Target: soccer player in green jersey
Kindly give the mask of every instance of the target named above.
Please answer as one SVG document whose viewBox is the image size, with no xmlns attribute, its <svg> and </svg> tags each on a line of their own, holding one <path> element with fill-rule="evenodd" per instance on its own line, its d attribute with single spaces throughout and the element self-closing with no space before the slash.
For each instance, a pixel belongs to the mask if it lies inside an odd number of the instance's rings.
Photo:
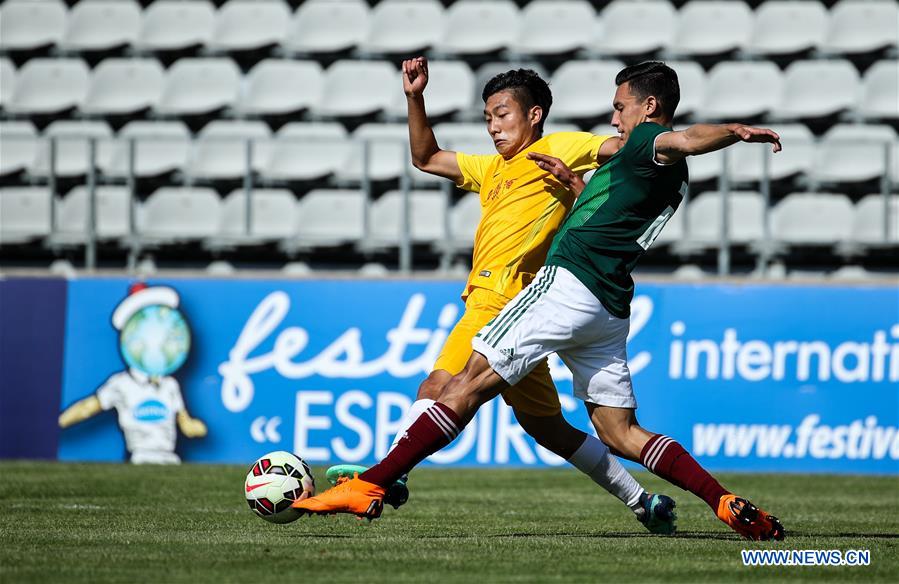
<svg viewBox="0 0 899 584">
<path fill-rule="evenodd" d="M 385 487 L 426 457 L 450 443 L 484 403 L 523 378 L 548 354 L 556 352 L 572 372 L 575 395 L 583 399 L 602 440 L 618 455 L 640 463 L 654 473 L 704 499 L 720 519 L 744 536 L 755 540 L 784 539 L 785 531 L 779 520 L 723 487 L 673 438 L 644 430 L 636 421 L 636 404 L 625 352 L 634 284 L 630 273 L 675 211 L 688 187 L 686 157 L 724 148 L 739 141 L 772 143 L 775 152 L 780 149 L 779 137 L 773 131 L 738 125 L 698 125 L 677 133 L 670 128 L 680 95 L 676 73 L 661 62 L 648 62 L 626 68 L 617 75 L 612 124 L 618 129 L 621 147 L 586 185 L 557 158 L 530 153 L 530 159 L 580 196 L 554 238 L 546 263 L 536 276 L 472 341 L 474 351 L 463 370 L 445 386 L 438 400 L 421 414 L 387 457 L 364 473 L 319 496 L 296 503 L 295 507 L 314 513 L 348 512 L 372 518 L 380 514 Z"/>
</svg>

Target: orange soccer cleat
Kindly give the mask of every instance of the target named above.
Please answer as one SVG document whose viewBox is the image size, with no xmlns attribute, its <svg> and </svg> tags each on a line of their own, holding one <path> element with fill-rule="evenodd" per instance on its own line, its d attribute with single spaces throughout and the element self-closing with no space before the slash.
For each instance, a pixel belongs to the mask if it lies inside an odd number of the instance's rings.
<svg viewBox="0 0 899 584">
<path fill-rule="evenodd" d="M 385 493 L 385 489 L 373 483 L 361 480 L 357 475 L 352 479 L 341 481 L 338 485 L 320 495 L 295 502 L 291 506 L 309 514 L 329 514 L 344 513 L 353 514 L 360 518 L 374 519 L 380 516 L 383 510 L 383 500 Z"/>
<path fill-rule="evenodd" d="M 781 541 L 785 539 L 785 530 L 779 519 L 758 508 L 746 499 L 738 497 L 732 494 L 728 494 L 721 497 L 718 505 L 717 516 L 739 534 L 749 539 L 762 541 L 773 540 Z"/>
</svg>

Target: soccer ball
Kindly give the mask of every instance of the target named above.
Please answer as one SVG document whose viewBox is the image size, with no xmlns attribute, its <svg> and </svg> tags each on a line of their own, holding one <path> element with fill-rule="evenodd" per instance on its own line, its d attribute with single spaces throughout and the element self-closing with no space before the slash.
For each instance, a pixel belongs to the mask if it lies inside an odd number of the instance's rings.
<svg viewBox="0 0 899 584">
<path fill-rule="evenodd" d="M 314 496 L 315 487 L 313 475 L 308 465 L 300 458 L 286 451 L 276 451 L 264 455 L 253 464 L 245 479 L 245 493 L 248 505 L 259 517 L 268 521 L 281 524 L 291 522 L 299 518 L 300 511 L 291 507 L 292 502 Z"/>
</svg>

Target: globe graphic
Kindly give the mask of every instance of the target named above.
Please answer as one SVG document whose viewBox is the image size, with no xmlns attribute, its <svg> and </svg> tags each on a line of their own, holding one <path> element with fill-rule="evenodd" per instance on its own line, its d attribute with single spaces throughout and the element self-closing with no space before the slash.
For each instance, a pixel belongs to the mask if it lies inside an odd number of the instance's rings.
<svg viewBox="0 0 899 584">
<path fill-rule="evenodd" d="M 128 366 L 153 377 L 170 375 L 182 366 L 188 355 L 190 347 L 190 330 L 181 312 L 166 306 L 155 305 L 145 307 L 138 311 L 127 321 L 120 334 L 120 350 L 124 360 Z"/>
</svg>

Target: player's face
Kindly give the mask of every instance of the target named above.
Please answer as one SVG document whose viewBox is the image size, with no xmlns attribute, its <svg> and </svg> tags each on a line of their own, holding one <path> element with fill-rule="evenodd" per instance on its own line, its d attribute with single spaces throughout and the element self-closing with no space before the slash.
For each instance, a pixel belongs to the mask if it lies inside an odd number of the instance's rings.
<svg viewBox="0 0 899 584">
<path fill-rule="evenodd" d="M 630 92 L 629 82 L 625 82 L 618 86 L 613 101 L 613 115 L 611 125 L 617 129 L 623 142 L 626 142 L 632 130 L 638 125 L 648 119 L 648 109 L 646 100 L 640 100 Z"/>
<path fill-rule="evenodd" d="M 513 93 L 509 91 L 500 91 L 487 98 L 484 111 L 486 126 L 498 153 L 507 159 L 513 157 L 536 140 L 537 136 L 536 126 L 543 111 L 537 106 L 526 111 Z"/>
</svg>

